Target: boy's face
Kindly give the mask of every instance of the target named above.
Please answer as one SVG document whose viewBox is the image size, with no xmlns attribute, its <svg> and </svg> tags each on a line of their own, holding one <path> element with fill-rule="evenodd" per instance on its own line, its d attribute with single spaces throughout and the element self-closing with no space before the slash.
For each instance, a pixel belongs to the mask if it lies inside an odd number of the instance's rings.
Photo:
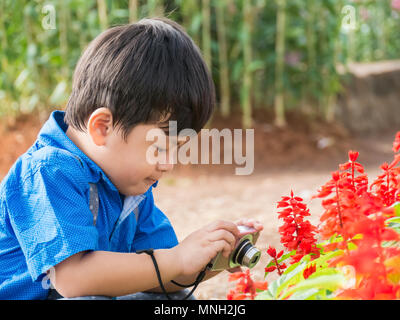
<svg viewBox="0 0 400 320">
<path fill-rule="evenodd" d="M 149 187 L 162 177 L 163 174 L 173 169 L 173 159 L 169 158 L 169 142 L 171 139 L 171 147 L 177 149 L 176 138 L 165 136 L 164 132 L 156 125 L 150 124 L 140 124 L 134 127 L 129 134 L 126 142 L 118 129 L 112 127 L 112 116 L 108 109 L 100 108 L 93 113 L 88 122 L 88 134 L 93 142 L 91 150 L 91 157 L 103 170 L 120 192 L 126 196 L 143 194 L 147 191 Z M 157 155 L 161 153 L 165 153 L 165 161 L 155 163 L 149 158 L 149 154 Z M 165 139 L 146 141 L 146 137 L 150 131 L 157 136 L 162 135 Z M 172 143 L 173 139 L 176 143 Z M 166 144 L 162 141 L 165 140 Z"/>
</svg>

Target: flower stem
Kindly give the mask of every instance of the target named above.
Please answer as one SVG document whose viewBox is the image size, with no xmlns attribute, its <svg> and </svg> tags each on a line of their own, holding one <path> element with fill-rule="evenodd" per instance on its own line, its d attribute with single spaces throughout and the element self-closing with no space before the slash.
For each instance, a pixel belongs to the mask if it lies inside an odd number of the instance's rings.
<svg viewBox="0 0 400 320">
<path fill-rule="evenodd" d="M 281 269 L 280 271 L 280 266 L 278 262 L 276 257 L 274 257 L 274 259 L 277 269 L 279 276 L 283 275 L 282 274 Z"/>
<path fill-rule="evenodd" d="M 337 202 L 337 206 L 339 219 L 340 228 L 342 229 L 343 228 L 343 224 L 341 211 L 340 207 L 339 196 L 338 186 L 337 182 L 335 182 L 335 186 Z"/>
</svg>

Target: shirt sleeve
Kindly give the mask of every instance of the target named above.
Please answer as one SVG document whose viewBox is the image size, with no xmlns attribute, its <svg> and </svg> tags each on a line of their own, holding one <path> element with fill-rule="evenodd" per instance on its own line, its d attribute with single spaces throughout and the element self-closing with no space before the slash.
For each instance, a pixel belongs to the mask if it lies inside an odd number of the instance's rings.
<svg viewBox="0 0 400 320">
<path fill-rule="evenodd" d="M 98 234 L 93 222 L 93 218 L 86 195 L 89 188 L 88 183 L 85 191 L 83 179 L 79 174 L 83 171 L 76 159 L 71 159 L 66 163 L 58 162 L 53 159 L 52 163 L 40 163 L 33 172 L 22 180 L 19 188 L 7 197 L 7 204 L 9 219 L 12 230 L 18 241 L 25 257 L 28 269 L 33 281 L 52 267 L 74 254 L 83 251 L 97 249 Z"/>
<path fill-rule="evenodd" d="M 139 215 L 136 232 L 133 241 L 132 249 L 135 251 L 147 249 L 151 248 L 156 249 L 167 249 L 176 246 L 178 242 L 175 232 L 170 222 L 163 212 L 155 205 L 151 188 L 147 193 L 146 198 L 139 204 Z"/>
</svg>

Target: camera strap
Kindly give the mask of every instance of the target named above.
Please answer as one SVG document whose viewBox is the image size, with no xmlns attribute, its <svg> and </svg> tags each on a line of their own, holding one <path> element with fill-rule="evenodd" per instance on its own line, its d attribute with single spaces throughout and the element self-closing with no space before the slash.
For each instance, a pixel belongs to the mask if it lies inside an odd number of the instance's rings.
<svg viewBox="0 0 400 320">
<path fill-rule="evenodd" d="M 142 250 L 135 252 L 138 254 L 144 253 L 149 254 L 151 258 L 155 269 L 160 286 L 163 292 L 167 298 L 169 300 L 173 300 L 168 294 L 163 284 L 158 264 L 154 255 L 154 250 L 152 249 L 148 249 L 146 250 Z M 196 279 L 193 283 L 188 285 L 178 283 L 172 279 L 171 282 L 176 285 L 184 288 L 193 287 L 192 290 L 181 300 L 185 300 L 187 299 L 191 296 L 205 276 L 207 268 L 210 266 L 208 264 L 199 274 Z"/>
</svg>

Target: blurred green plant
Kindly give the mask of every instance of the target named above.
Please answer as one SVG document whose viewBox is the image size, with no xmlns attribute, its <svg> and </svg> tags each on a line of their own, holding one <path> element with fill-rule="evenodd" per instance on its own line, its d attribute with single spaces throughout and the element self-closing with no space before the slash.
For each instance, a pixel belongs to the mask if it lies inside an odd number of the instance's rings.
<svg viewBox="0 0 400 320">
<path fill-rule="evenodd" d="M 400 12 L 391 0 L 374 1 L 370 0 L 289 0 L 193 0 L 1 0 L 0 5 L 0 117 L 8 116 L 13 117 L 21 113 L 37 112 L 63 107 L 68 99 L 74 67 L 87 44 L 103 30 L 114 25 L 132 22 L 144 17 L 165 15 L 183 25 L 196 44 L 200 47 L 216 83 L 219 112 L 225 117 L 240 113 L 243 127 L 252 127 L 254 109 L 269 110 L 275 112 L 275 124 L 282 126 L 286 124 L 285 112 L 296 108 L 312 117 L 321 117 L 329 121 L 334 121 L 336 97 L 341 88 L 342 76 L 337 71 L 338 64 L 345 66 L 350 62 L 368 62 L 386 59 L 398 59 L 400 55 Z M 346 8 L 353 8 L 354 15 L 348 15 Z M 342 27 L 352 19 L 350 29 Z"/>
</svg>

